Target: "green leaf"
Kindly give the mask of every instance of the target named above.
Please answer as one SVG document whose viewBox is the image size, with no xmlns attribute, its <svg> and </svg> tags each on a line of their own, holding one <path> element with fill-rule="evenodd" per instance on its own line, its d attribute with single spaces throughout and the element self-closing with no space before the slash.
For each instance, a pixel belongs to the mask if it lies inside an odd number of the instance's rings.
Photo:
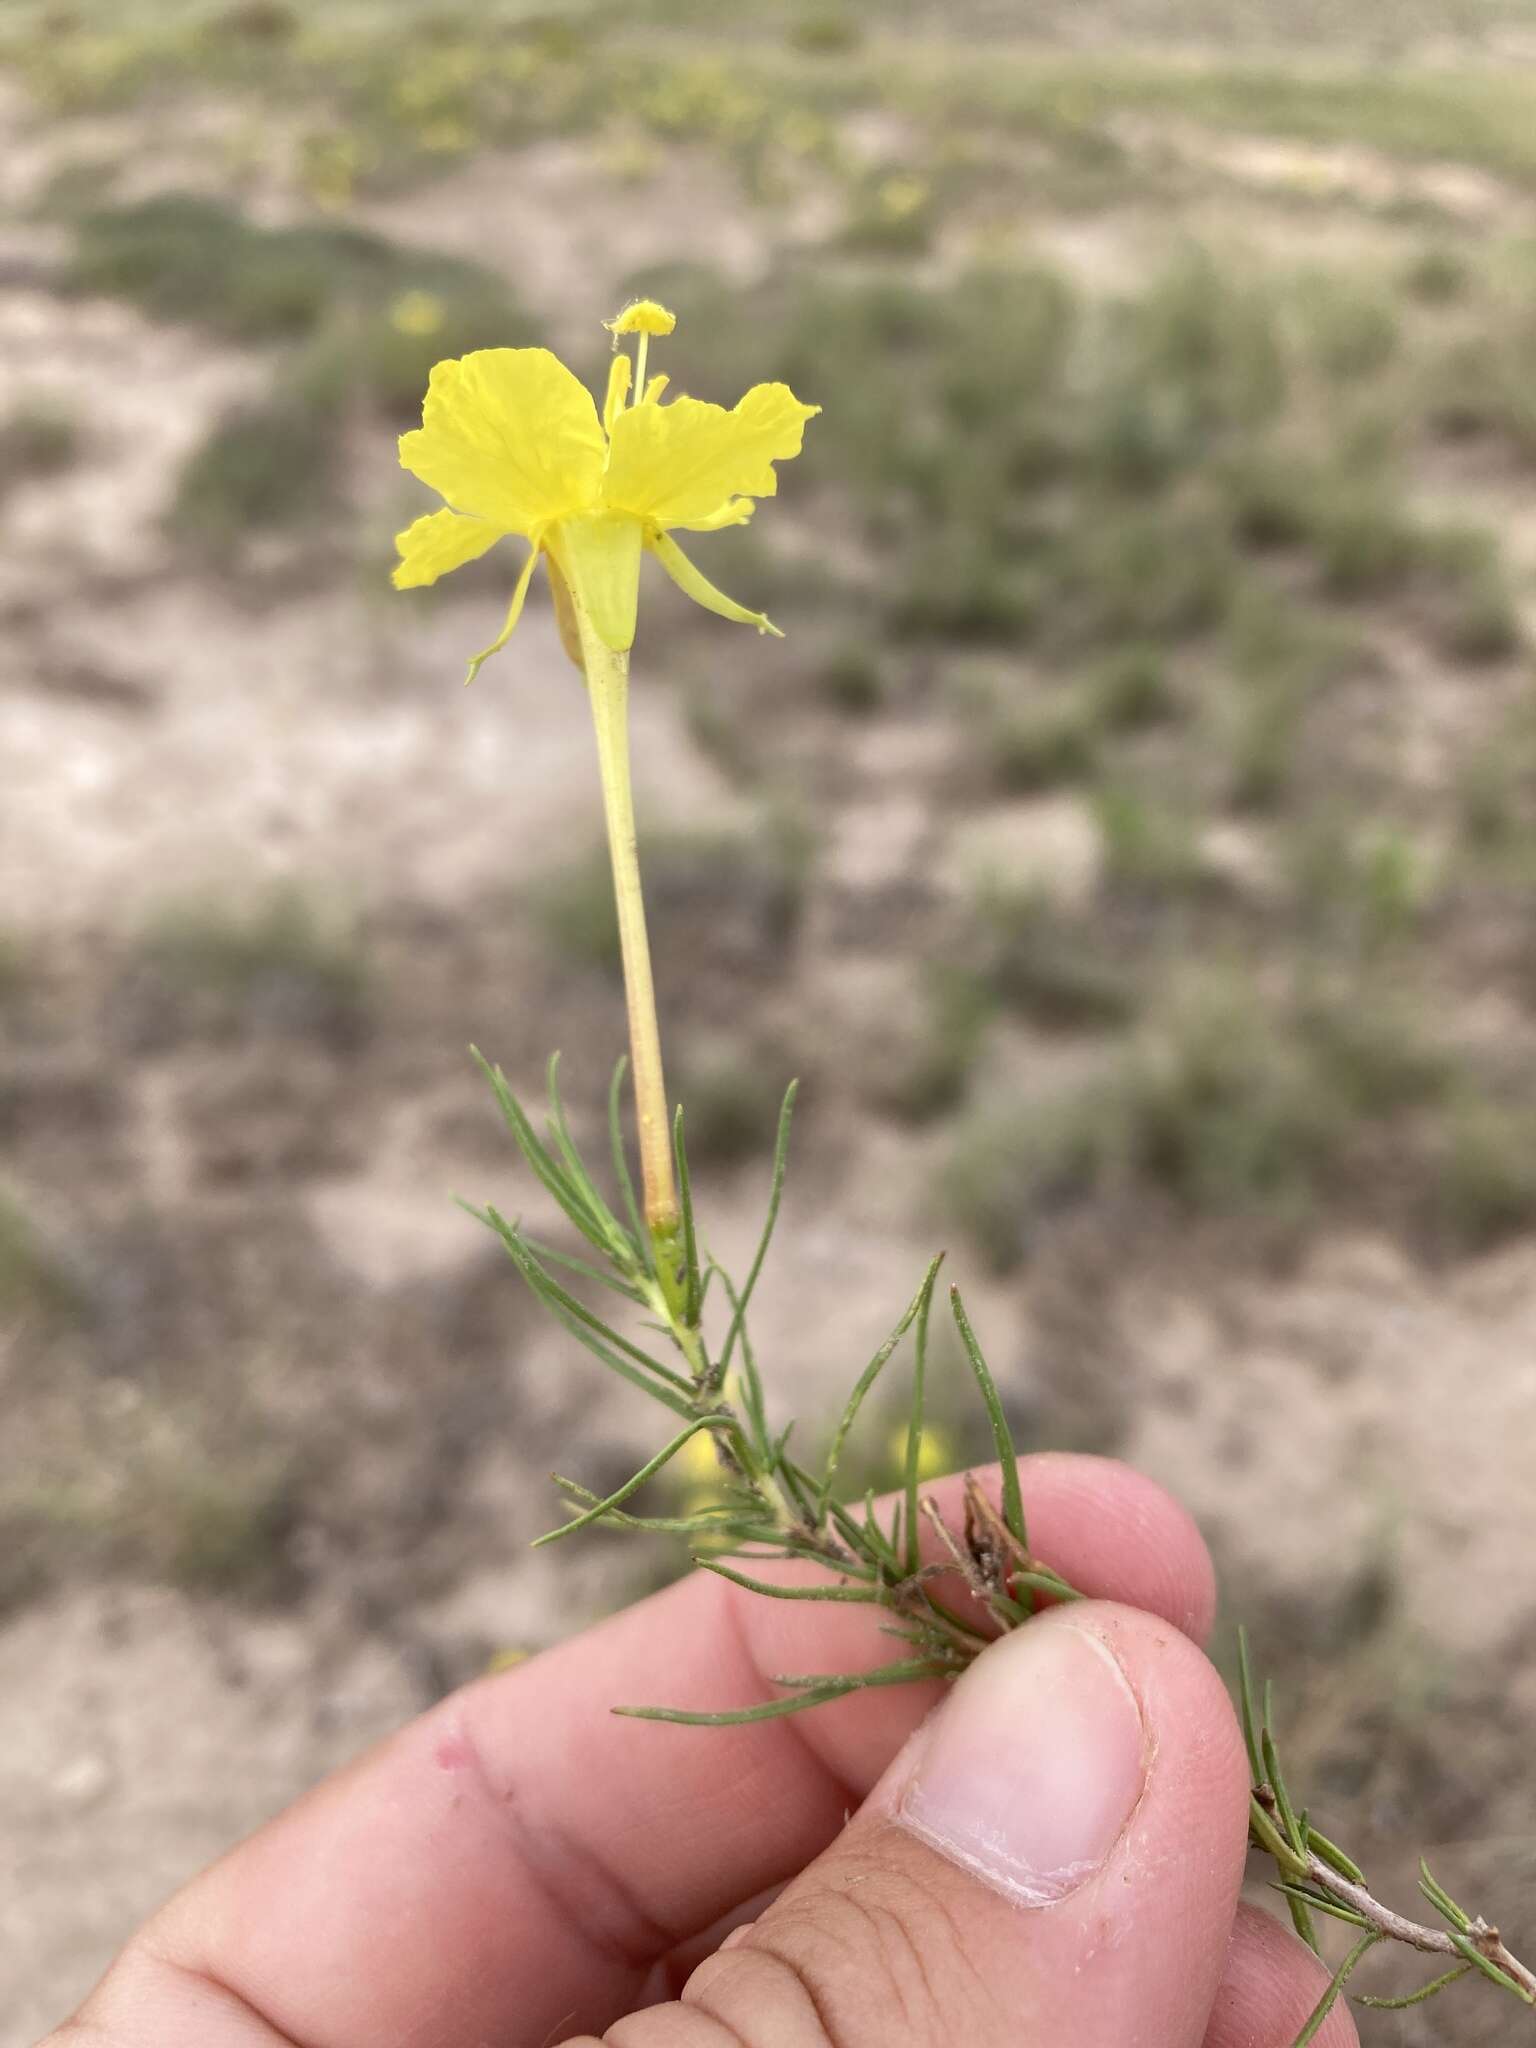
<svg viewBox="0 0 1536 2048">
<path fill-rule="evenodd" d="M 628 1069 L 628 1057 L 621 1056 L 616 1063 L 610 1084 L 608 1102 L 608 1119 L 611 1155 L 616 1183 L 620 1190 L 632 1237 L 644 1271 L 654 1273 L 654 1265 L 649 1233 L 643 1226 L 626 1152 L 622 1113 L 622 1085 Z"/>
<path fill-rule="evenodd" d="M 1326 2021 L 1350 1977 L 1361 1960 L 1382 1937 L 1371 1931 L 1362 1936 L 1342 1962 L 1309 2018 L 1290 2048 L 1308 2048 Z"/>
<path fill-rule="evenodd" d="M 691 1382 L 605 1322 L 550 1275 L 540 1270 L 540 1276 L 544 1285 L 567 1312 L 613 1347 L 684 1392 L 692 1392 Z M 530 1241 L 514 1226 L 507 1223 L 492 1206 L 486 1212 L 492 1226 L 510 1249 L 514 1239 L 532 1261 Z"/>
<path fill-rule="evenodd" d="M 1512 1977 L 1480 1952 L 1468 1934 L 1452 1929 L 1450 1939 L 1460 1953 L 1464 1955 L 1468 1963 L 1502 1988 L 1511 1992 L 1527 2005 L 1536 2004 L 1536 1998 Z"/>
<path fill-rule="evenodd" d="M 925 1427 L 925 1410 L 928 1343 L 933 1292 L 940 1260 L 936 1260 L 920 1300 L 915 1331 L 913 1375 L 905 1458 L 904 1489 L 906 1552 L 906 1574 L 914 1577 L 921 1567 L 919 1504 L 918 1498 Z"/>
<path fill-rule="evenodd" d="M 1420 1858 L 1419 1889 L 1428 1901 L 1434 1905 L 1456 1930 L 1466 1934 L 1472 1926 L 1471 1917 L 1455 1902 L 1433 1876 L 1426 1859 Z"/>
<path fill-rule="evenodd" d="M 741 1359 L 740 1378 L 742 1404 L 759 1450 L 771 1466 L 777 1454 L 769 1438 L 763 1389 L 753 1349 L 745 1322 L 740 1320 Z M 744 1314 L 738 1294 L 728 1274 L 716 1263 L 711 1262 L 710 1275 L 718 1275 L 735 1318 L 739 1320 Z M 724 1358 L 716 1376 L 723 1376 Z"/>
<path fill-rule="evenodd" d="M 736 1343 L 742 1333 L 748 1308 L 763 1267 L 776 1225 L 787 1168 L 788 1144 L 794 1105 L 798 1090 L 798 1081 L 792 1081 L 786 1091 L 780 1111 L 774 1151 L 769 1201 L 764 1224 L 748 1275 L 740 1293 L 717 1371 L 722 1381 L 729 1368 Z"/>
<path fill-rule="evenodd" d="M 1401 1997 L 1389 1998 L 1361 1995 L 1353 2001 L 1362 2007 L 1390 2011 L 1403 2010 L 1425 2002 L 1472 1972 L 1471 1964 L 1463 1963 L 1413 1992 Z"/>
<path fill-rule="evenodd" d="M 643 1371 L 609 1341 L 618 1337 L 546 1273 L 526 1247 L 519 1233 L 493 1210 L 487 1212 L 506 1249 L 533 1292 L 560 1323 L 604 1365 L 683 1416 L 692 1419 L 693 1409 L 687 1382 L 657 1361 L 647 1360 L 651 1371 Z"/>
<path fill-rule="evenodd" d="M 1001 1470 L 1003 1519 L 1024 1550 L 1028 1548 L 1027 1530 L 1017 1467 L 1017 1453 L 996 1386 L 969 1321 L 958 1288 L 952 1286 L 950 1293 L 952 1312 L 987 1413 Z"/>
<path fill-rule="evenodd" d="M 1240 1625 L 1237 1632 L 1239 1667 L 1239 1700 L 1243 1733 L 1249 1761 L 1251 1781 L 1256 1787 L 1265 1780 L 1258 1739 L 1254 1689 L 1246 1627 Z"/>
<path fill-rule="evenodd" d="M 858 1379 L 835 1429 L 817 1496 L 818 1522 L 825 1514 L 844 1445 L 865 1400 L 906 1333 L 931 1297 L 943 1254 L 931 1261 L 920 1287 L 892 1330 L 875 1352 Z"/>
<path fill-rule="evenodd" d="M 1360 1928 L 1367 1928 L 1370 1923 L 1357 1912 L 1321 1893 L 1282 1881 L 1272 1884 L 1271 1888 L 1290 1900 L 1295 1901 L 1335 1919 Z"/>
<path fill-rule="evenodd" d="M 1366 1881 L 1363 1872 L 1342 1849 L 1312 1826 L 1308 1825 L 1305 1837 L 1311 1850 L 1342 1876 L 1355 1884 L 1364 1885 Z"/>
<path fill-rule="evenodd" d="M 573 1189 L 577 1189 L 614 1257 L 622 1259 L 635 1257 L 634 1248 L 627 1244 L 623 1230 L 596 1186 L 571 1136 L 558 1081 L 560 1054 L 551 1054 L 547 1069 L 547 1088 L 552 1128 Z"/>
<path fill-rule="evenodd" d="M 676 1172 L 683 1229 L 684 1267 L 684 1288 L 683 1317 L 688 1328 L 697 1330 L 702 1297 L 695 1218 L 684 1138 L 684 1107 L 679 1103 L 675 1113 L 673 1137 Z"/>
<path fill-rule="evenodd" d="M 613 1257 L 614 1247 L 601 1218 L 596 1214 L 580 1188 L 572 1182 L 570 1174 L 545 1146 L 511 1090 L 501 1069 L 490 1065 L 475 1047 L 471 1047 L 472 1055 L 490 1082 L 503 1114 L 529 1166 L 572 1223 L 594 1247 Z"/>
<path fill-rule="evenodd" d="M 882 1600 L 882 1590 L 872 1581 L 845 1586 L 827 1585 L 788 1586 L 775 1584 L 750 1577 L 731 1568 L 719 1560 L 697 1556 L 693 1561 L 699 1567 L 713 1573 L 748 1591 L 768 1597 L 792 1600 L 876 1604 Z"/>
<path fill-rule="evenodd" d="M 644 1466 L 611 1495 L 601 1500 L 570 1521 L 538 1537 L 531 1547 L 540 1548 L 561 1540 L 600 1520 L 611 1510 L 620 1506 L 660 1470 L 696 1435 L 717 1425 L 719 1418 L 709 1417 L 692 1423 L 675 1437 Z"/>
<path fill-rule="evenodd" d="M 766 1701 L 752 1707 L 711 1713 L 666 1708 L 620 1707 L 611 1710 L 621 1716 L 692 1726 L 735 1726 L 781 1718 L 864 1689 L 908 1683 L 930 1677 L 947 1675 L 955 1667 L 926 1658 L 888 1665 L 860 1675 L 793 1680 L 776 1678 L 771 1682 L 796 1688 L 787 1697 Z"/>
</svg>

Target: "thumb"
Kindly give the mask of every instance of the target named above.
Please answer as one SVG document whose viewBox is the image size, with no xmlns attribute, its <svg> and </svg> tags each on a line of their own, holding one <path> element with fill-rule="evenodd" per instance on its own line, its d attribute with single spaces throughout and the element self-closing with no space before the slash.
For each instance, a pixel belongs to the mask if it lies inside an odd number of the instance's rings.
<svg viewBox="0 0 1536 2048">
<path fill-rule="evenodd" d="M 612 2048 L 1029 2048 L 1200 2048 L 1223 1968 L 1245 1854 L 1247 1770 L 1231 1707 L 1212 1667 L 1185 1637 L 1154 1617 L 1106 1604 L 1058 1607 L 988 1650 L 905 1748 L 836 1843 L 691 1977 L 680 2001 L 623 2020 L 604 2037 Z"/>
</svg>

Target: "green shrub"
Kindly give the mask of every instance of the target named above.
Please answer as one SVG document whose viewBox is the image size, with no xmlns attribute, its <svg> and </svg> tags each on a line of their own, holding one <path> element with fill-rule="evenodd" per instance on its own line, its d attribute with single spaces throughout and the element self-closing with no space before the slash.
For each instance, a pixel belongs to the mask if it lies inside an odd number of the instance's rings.
<svg viewBox="0 0 1536 2048">
<path fill-rule="evenodd" d="M 185 544 L 211 556 L 227 556 L 242 540 L 262 532 L 319 527 L 335 517 L 340 497 L 339 421 L 287 392 L 244 403 L 227 412 L 183 465 L 168 516 L 169 529 Z"/>
<path fill-rule="evenodd" d="M 153 919 L 139 941 L 140 968 L 162 994 L 179 1033 L 192 1032 L 221 1036 L 250 1030 L 314 1036 L 342 1047 L 358 1044 L 372 1025 L 373 980 L 360 936 L 349 920 L 324 910 L 297 888 L 287 885 L 247 905 L 228 906 L 193 900 L 167 907 Z"/>
</svg>

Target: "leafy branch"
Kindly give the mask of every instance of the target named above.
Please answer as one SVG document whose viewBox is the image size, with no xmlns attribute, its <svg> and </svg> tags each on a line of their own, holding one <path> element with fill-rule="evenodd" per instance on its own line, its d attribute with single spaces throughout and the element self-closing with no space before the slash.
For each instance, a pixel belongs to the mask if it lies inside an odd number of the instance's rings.
<svg viewBox="0 0 1536 2048">
<path fill-rule="evenodd" d="M 995 1637 L 1027 1622 L 1039 1607 L 1082 1596 L 1030 1547 L 1015 1446 L 1002 1401 L 957 1287 L 948 1304 L 992 1434 L 1001 1476 L 997 1503 L 968 1472 L 958 1528 L 922 1486 L 931 1319 L 943 1255 L 931 1260 L 914 1295 L 859 1374 L 816 1469 L 790 1453 L 792 1427 L 771 1427 L 748 1315 L 775 1233 L 785 1180 L 795 1088 L 787 1090 L 779 1118 L 765 1222 L 741 1284 L 704 1248 L 695 1215 L 681 1109 L 671 1131 L 680 1225 L 663 1239 L 643 1224 L 627 1165 L 620 1110 L 625 1063 L 616 1069 L 608 1100 L 610 1155 L 622 1216 L 602 1193 L 573 1139 L 551 1060 L 546 1131 L 538 1131 L 500 1072 L 476 1055 L 531 1172 L 597 1258 L 579 1257 L 545 1246 L 493 1208 L 467 1208 L 496 1233 L 536 1298 L 601 1364 L 670 1409 L 682 1427 L 614 1492 L 600 1497 L 567 1476 L 555 1480 L 572 1513 L 537 1541 L 546 1546 L 599 1524 L 684 1538 L 697 1565 L 754 1594 L 773 1599 L 872 1605 L 905 1654 L 868 1672 L 778 1676 L 776 1697 L 748 1708 L 703 1713 L 652 1705 L 619 1707 L 624 1715 L 692 1725 L 732 1725 L 781 1718 L 864 1689 L 958 1676 Z M 1425 2001 L 1477 1974 L 1529 2007 L 1536 2007 L 1536 1974 L 1508 1950 L 1497 1927 L 1459 1906 L 1421 1863 L 1420 1889 L 1442 1924 L 1416 1923 L 1374 1897 L 1358 1864 L 1296 1806 L 1278 1755 L 1271 1690 L 1255 1688 L 1245 1634 L 1239 1633 L 1239 1704 L 1251 1775 L 1250 1842 L 1272 1860 L 1297 1933 L 1320 1956 L 1316 1915 L 1346 1923 L 1358 1935 L 1292 2046 L 1312 2043 L 1368 1953 L 1390 1941 L 1450 1964 L 1404 1998 L 1360 1997 L 1361 2006 L 1396 2010 Z M 891 1502 L 842 1503 L 835 1490 L 846 1450 L 874 1389 L 910 1335 L 913 1358 L 900 1493 Z M 626 1505 L 697 1439 L 708 1439 L 719 1471 L 718 1498 L 681 1515 L 632 1514 Z M 640 1313 L 639 1336 L 620 1329 L 571 1289 L 562 1272 L 619 1297 Z M 718 1293 L 723 1339 L 712 1347 L 705 1312 Z"/>
</svg>

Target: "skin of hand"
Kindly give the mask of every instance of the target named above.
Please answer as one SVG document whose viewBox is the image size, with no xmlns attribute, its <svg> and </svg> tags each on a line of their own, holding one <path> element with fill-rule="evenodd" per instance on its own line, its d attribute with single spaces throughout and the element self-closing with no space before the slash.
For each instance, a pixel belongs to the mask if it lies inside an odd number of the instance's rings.
<svg viewBox="0 0 1536 2048">
<path fill-rule="evenodd" d="M 1159 1487 L 1109 1460 L 1053 1454 L 1020 1461 L 1034 1547 L 1090 1599 L 1054 1609 L 993 1647 L 952 1687 L 871 1689 L 796 1717 L 718 1730 L 614 1718 L 618 1702 L 718 1709 L 775 1697 L 770 1675 L 870 1668 L 895 1654 L 863 1606 L 768 1600 L 699 1573 L 519 1668 L 471 1684 L 310 1794 L 192 1882 L 134 1937 L 81 2010 L 40 2048 L 596 2048 L 1091 2048 L 1286 2048 L 1318 1998 L 1326 1973 L 1287 1929 L 1238 1901 L 1246 1832 L 1246 1761 L 1226 1693 L 1199 1648 L 1215 1607 L 1211 1561 L 1190 1519 Z M 1319 2048 L 1351 2048 L 1358 2037 L 1342 2004 L 1317 2037 Z M 930 1489 L 957 1521 L 960 1482 Z"/>
</svg>

